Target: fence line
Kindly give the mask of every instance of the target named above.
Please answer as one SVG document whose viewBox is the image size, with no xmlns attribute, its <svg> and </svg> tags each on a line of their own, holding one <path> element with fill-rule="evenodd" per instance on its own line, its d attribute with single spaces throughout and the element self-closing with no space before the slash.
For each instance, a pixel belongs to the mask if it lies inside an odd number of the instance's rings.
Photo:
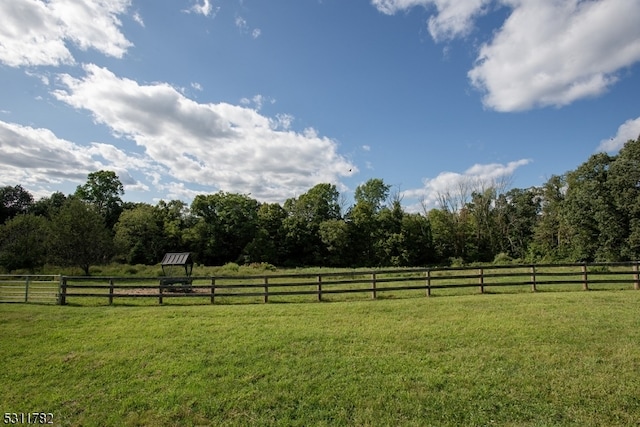
<svg viewBox="0 0 640 427">
<path fill-rule="evenodd" d="M 60 279 L 60 275 L 0 275 L 0 302 L 45 303 L 54 303 L 58 302 Z"/>
<path fill-rule="evenodd" d="M 476 288 L 478 293 L 509 292 L 519 292 L 510 288 L 530 287 L 531 291 L 567 289 L 567 285 L 573 285 L 586 291 L 600 287 L 627 285 L 640 291 L 640 274 L 638 261 L 621 263 L 538 264 L 433 268 L 424 268 L 316 273 L 231 276 L 205 276 L 189 278 L 191 285 L 174 287 L 163 285 L 159 277 L 116 277 L 60 276 L 58 304 L 66 304 L 69 298 L 100 298 L 112 305 L 115 299 L 128 298 L 154 298 L 162 305 L 167 298 L 200 298 L 212 304 L 223 299 L 251 299 L 267 303 L 271 301 L 307 301 L 303 298 L 313 298 L 318 301 L 342 299 L 369 293 L 371 299 L 402 293 L 409 296 L 459 293 L 464 290 Z"/>
</svg>

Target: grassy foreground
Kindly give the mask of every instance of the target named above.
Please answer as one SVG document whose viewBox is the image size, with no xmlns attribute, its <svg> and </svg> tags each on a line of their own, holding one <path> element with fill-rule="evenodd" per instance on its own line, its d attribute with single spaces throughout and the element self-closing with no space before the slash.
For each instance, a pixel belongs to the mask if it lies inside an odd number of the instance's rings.
<svg viewBox="0 0 640 427">
<path fill-rule="evenodd" d="M 566 425 L 595 426 L 638 425 L 640 415 L 640 291 L 597 291 L 488 295 L 326 303 L 181 306 L 93 307 L 0 304 L 0 416 L 7 412 L 52 412 L 55 425 L 111 426 L 160 425 L 356 425 L 360 426 L 409 425 Z"/>
</svg>

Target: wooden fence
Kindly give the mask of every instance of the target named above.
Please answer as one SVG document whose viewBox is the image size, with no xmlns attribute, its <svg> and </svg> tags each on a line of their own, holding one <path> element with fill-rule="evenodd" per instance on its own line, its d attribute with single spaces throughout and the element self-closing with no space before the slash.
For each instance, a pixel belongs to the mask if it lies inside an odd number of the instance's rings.
<svg viewBox="0 0 640 427">
<path fill-rule="evenodd" d="M 603 263 L 517 265 L 444 268 L 398 269 L 361 271 L 361 270 L 309 274 L 275 274 L 255 276 L 210 276 L 192 277 L 192 284 L 185 288 L 171 288 L 160 285 L 161 277 L 130 278 L 121 277 L 60 276 L 59 304 L 91 298 L 110 304 L 119 299 L 155 299 L 161 305 L 168 299 L 193 299 L 190 303 L 271 302 L 331 301 L 362 298 L 378 298 L 443 295 L 457 295 L 465 293 L 509 293 L 527 291 L 541 291 L 610 289 L 615 288 L 640 290 L 639 262 Z"/>
<path fill-rule="evenodd" d="M 59 275 L 0 275 L 0 302 L 45 303 L 56 303 L 60 294 L 59 287 L 61 280 Z"/>
</svg>

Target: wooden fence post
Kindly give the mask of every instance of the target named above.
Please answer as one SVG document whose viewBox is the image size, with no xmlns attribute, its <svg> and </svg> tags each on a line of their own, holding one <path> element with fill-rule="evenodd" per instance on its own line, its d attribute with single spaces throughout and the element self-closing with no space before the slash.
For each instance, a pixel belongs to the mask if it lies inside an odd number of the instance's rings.
<svg viewBox="0 0 640 427">
<path fill-rule="evenodd" d="M 426 292 L 426 296 L 429 297 L 431 296 L 431 278 L 430 269 L 427 269 L 426 274 L 425 272 L 426 278 L 426 285 L 427 287 Z"/>
<path fill-rule="evenodd" d="M 25 286 L 25 297 L 24 302 L 27 303 L 28 301 L 28 296 L 30 280 L 29 276 L 26 277 Z"/>
<path fill-rule="evenodd" d="M 268 277 L 265 276 L 264 279 L 264 296 L 263 301 L 264 303 L 268 303 Z"/>
<path fill-rule="evenodd" d="M 581 267 L 582 272 L 583 286 L 583 290 L 588 291 L 589 289 L 588 284 L 588 280 L 587 265 L 585 262 Z"/>
<path fill-rule="evenodd" d="M 531 268 L 531 276 L 532 288 L 532 292 L 536 292 L 537 291 L 536 284 L 536 269 L 535 265 L 532 265 Z"/>
<path fill-rule="evenodd" d="M 376 283 L 376 273 L 372 273 L 371 277 L 372 289 L 371 287 L 372 295 L 371 293 L 372 299 L 376 299 L 377 298 Z"/>
<path fill-rule="evenodd" d="M 480 293 L 483 294 L 484 292 L 484 277 L 483 270 L 481 267 L 479 270 L 479 285 Z"/>
<path fill-rule="evenodd" d="M 110 279 L 109 282 L 109 305 L 112 305 L 113 303 L 114 285 L 113 279 Z"/>
<path fill-rule="evenodd" d="M 66 296 L 67 280 L 65 276 L 60 276 L 60 281 L 58 297 L 58 304 L 61 305 L 66 305 Z"/>
<path fill-rule="evenodd" d="M 162 305 L 163 303 L 163 286 L 161 285 L 159 285 L 159 304 Z"/>
<path fill-rule="evenodd" d="M 215 289 L 216 281 L 215 277 L 212 277 L 211 280 L 211 304 L 214 304 L 215 300 Z"/>
<path fill-rule="evenodd" d="M 323 276 L 319 275 L 317 277 L 317 299 L 318 301 L 322 301 L 322 277 Z"/>
<path fill-rule="evenodd" d="M 640 290 L 640 274 L 639 261 L 636 261 L 633 266 L 634 272 L 634 289 L 636 290 Z"/>
</svg>

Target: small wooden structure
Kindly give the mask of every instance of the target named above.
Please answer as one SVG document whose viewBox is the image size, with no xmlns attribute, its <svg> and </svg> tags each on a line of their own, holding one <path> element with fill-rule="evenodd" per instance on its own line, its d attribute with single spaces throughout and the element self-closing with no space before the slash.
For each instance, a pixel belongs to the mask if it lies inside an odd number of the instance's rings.
<svg viewBox="0 0 640 427">
<path fill-rule="evenodd" d="M 161 261 L 161 265 L 164 276 L 160 280 L 160 286 L 165 287 L 173 291 L 183 291 L 187 292 L 191 290 L 192 281 L 191 276 L 194 264 L 190 252 L 183 252 L 181 253 L 166 253 Z M 175 285 L 180 285 L 179 287 Z"/>
</svg>

